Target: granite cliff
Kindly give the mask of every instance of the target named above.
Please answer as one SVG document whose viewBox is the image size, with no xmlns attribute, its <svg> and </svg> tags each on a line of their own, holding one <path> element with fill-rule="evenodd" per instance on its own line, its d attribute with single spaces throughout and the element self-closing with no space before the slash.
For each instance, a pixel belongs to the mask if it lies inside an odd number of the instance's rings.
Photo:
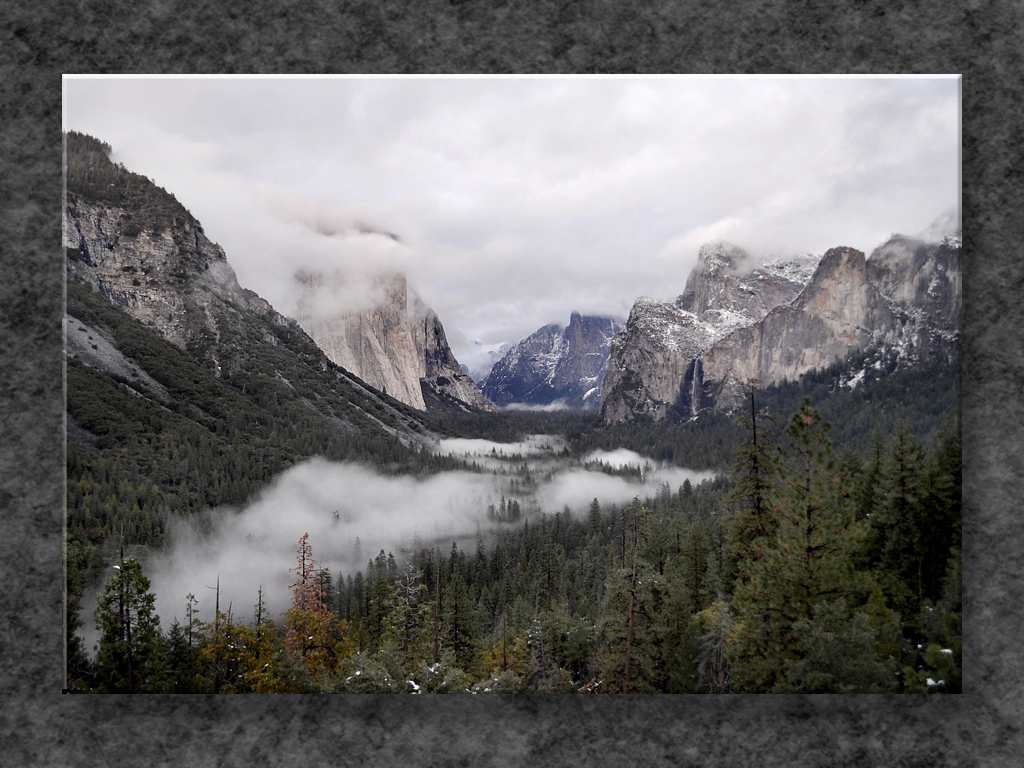
<svg viewBox="0 0 1024 768">
<path fill-rule="evenodd" d="M 413 329 L 413 339 L 416 346 L 418 361 L 423 362 L 420 371 L 420 383 L 428 411 L 448 407 L 464 410 L 494 411 L 494 406 L 482 393 L 477 385 L 458 362 L 448 344 L 441 321 L 434 311 L 425 305 L 416 293 L 412 291 L 409 303 L 409 314 Z"/>
<path fill-rule="evenodd" d="M 614 339 L 601 412 L 606 422 L 622 422 L 645 414 L 657 420 L 693 418 L 702 408 L 732 409 L 748 379 L 759 379 L 764 385 L 797 380 L 806 372 L 846 361 L 855 353 L 876 371 L 938 361 L 957 362 L 961 343 L 961 248 L 958 236 L 931 242 L 895 235 L 866 257 L 862 252 L 846 247 L 829 249 L 809 276 L 807 258 L 743 268 L 747 261 L 738 250 L 721 244 L 706 245 L 681 297 L 673 305 L 648 299 L 637 300 L 625 331 Z M 844 385 L 855 386 L 870 372 L 863 367 L 843 373 Z"/>
<path fill-rule="evenodd" d="M 717 240 L 701 247 L 696 267 L 690 272 L 683 292 L 673 303 L 644 297 L 636 300 L 625 330 L 614 337 L 601 406 L 602 418 L 609 422 L 627 421 L 642 415 L 658 420 L 686 418 L 710 403 L 701 389 L 701 358 L 720 340 L 763 319 L 773 307 L 791 302 L 809 281 L 819 259 L 810 254 L 757 262 L 744 249 Z"/>
<path fill-rule="evenodd" d="M 295 275 L 303 290 L 299 311 L 298 322 L 334 362 L 353 372 L 368 383 L 418 410 L 434 410 L 439 402 L 464 410 L 490 411 L 494 409 L 473 381 L 464 373 L 449 347 L 440 319 L 416 294 L 408 289 L 405 275 L 400 273 L 381 273 L 372 278 L 372 293 L 379 298 L 373 308 L 357 311 L 336 311 L 331 308 L 330 295 L 343 287 L 345 276 L 302 273 Z"/>
<path fill-rule="evenodd" d="M 194 359 L 218 379 L 267 377 L 281 383 L 336 427 L 344 431 L 383 431 L 404 441 L 420 441 L 427 431 L 413 412 L 388 401 L 352 373 L 333 363 L 294 321 L 283 316 L 254 292 L 241 288 L 222 248 L 207 237 L 201 225 L 170 193 L 110 160 L 110 148 L 93 138 L 72 132 L 67 135 L 67 193 L 61 229 L 69 279 L 91 290 Z M 78 354 L 84 364 L 119 375 L 131 370 L 131 378 L 160 395 L 139 360 L 124 360 L 105 346 L 102 329 L 92 328 L 85 317 L 68 323 L 68 354 Z"/>
<path fill-rule="evenodd" d="M 63 219 L 63 238 L 70 277 L 93 290 L 183 350 L 192 351 L 217 373 L 241 371 L 245 356 L 236 348 L 222 339 L 226 330 L 231 336 L 246 332 L 247 315 L 265 317 L 275 324 L 288 325 L 288 321 L 257 295 L 240 287 L 222 248 L 208 239 L 198 222 L 184 210 L 164 227 L 147 227 L 137 230 L 131 212 L 122 207 L 88 199 L 69 191 Z M 271 335 L 263 332 L 266 341 L 273 343 Z"/>
</svg>

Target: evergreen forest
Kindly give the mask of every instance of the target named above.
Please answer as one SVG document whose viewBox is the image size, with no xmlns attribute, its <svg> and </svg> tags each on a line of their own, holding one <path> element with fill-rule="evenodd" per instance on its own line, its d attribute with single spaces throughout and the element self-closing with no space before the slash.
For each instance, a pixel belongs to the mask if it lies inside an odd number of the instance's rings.
<svg viewBox="0 0 1024 768">
<path fill-rule="evenodd" d="M 579 460 L 597 449 L 630 448 L 655 463 L 719 471 L 713 479 L 677 487 L 644 485 L 631 503 L 603 506 L 596 497 L 585 512 L 532 508 L 511 495 L 483 511 L 477 539 L 378 552 L 354 573 L 333 573 L 317 560 L 318 542 L 307 535 L 294 542 L 290 610 L 271 615 L 260 589 L 247 610 L 221 605 L 219 591 L 200 608 L 195 594 L 180 595 L 181 619 L 161 623 L 139 554 L 162 549 L 172 517 L 197 518 L 201 510 L 243 505 L 277 474 L 309 457 L 362 462 L 384 473 L 418 475 L 484 469 L 401 442 L 349 405 L 355 393 L 311 383 L 308 396 L 257 370 L 221 378 L 73 281 L 68 287 L 68 318 L 102 332 L 167 390 L 163 401 L 139 381 L 100 371 L 72 357 L 68 362 L 67 546 L 67 691 L 79 693 L 464 693 L 958 693 L 961 689 L 961 436 L 958 369 L 938 368 L 883 371 L 852 391 L 838 385 L 838 367 L 779 387 L 751 388 L 738 416 L 707 412 L 688 423 L 605 426 L 586 413 L 405 414 L 425 432 L 508 442 L 543 433 L 564 437 L 566 459 Z M 360 428 L 339 430 L 306 404 L 330 401 Z M 94 653 L 85 647 L 80 629 L 93 622 L 99 634 Z M 524 465 L 518 483 L 529 485 L 531 469 Z M 605 469 L 629 476 L 641 468 Z"/>
</svg>

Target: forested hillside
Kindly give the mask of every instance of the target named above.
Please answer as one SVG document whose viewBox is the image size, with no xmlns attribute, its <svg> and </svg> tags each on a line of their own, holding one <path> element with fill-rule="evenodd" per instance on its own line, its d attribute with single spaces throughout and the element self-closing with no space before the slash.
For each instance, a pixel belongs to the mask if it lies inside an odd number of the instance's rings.
<svg viewBox="0 0 1024 768">
<path fill-rule="evenodd" d="M 313 455 L 340 461 L 357 459 L 394 471 L 431 471 L 459 466 L 459 462 L 422 450 L 422 441 L 447 433 L 443 427 L 424 421 L 421 414 L 369 388 L 325 360 L 320 368 L 322 355 L 302 332 L 269 322 L 236 343 L 248 362 L 242 371 L 218 377 L 193 358 L 81 285 L 69 280 L 67 287 L 69 354 L 67 362 L 67 515 L 69 580 L 72 585 L 93 580 L 119 543 L 161 548 L 170 518 L 193 516 L 207 508 L 240 506 L 283 470 Z M 274 344 L 263 341 L 263 333 L 273 334 Z"/>
<path fill-rule="evenodd" d="M 134 640 L 132 673 L 127 673 L 123 626 L 110 618 L 119 590 L 137 591 L 142 625 L 148 584 L 137 561 L 127 559 L 108 581 L 95 616 L 104 633 L 95 662 L 73 647 L 71 681 L 77 691 L 310 692 L 958 692 L 961 672 L 960 425 L 957 407 L 937 418 L 916 398 L 885 400 L 881 391 L 866 385 L 862 397 L 875 398 L 881 412 L 918 418 L 896 422 L 874 417 L 863 451 L 852 434 L 837 453 L 821 414 L 806 401 L 778 423 L 765 416 L 762 404 L 796 395 L 776 390 L 754 394 L 753 409 L 738 421 L 683 425 L 663 443 L 690 457 L 715 444 L 727 459 L 728 473 L 698 485 L 662 486 L 626 505 L 603 508 L 596 499 L 582 517 L 563 510 L 525 517 L 512 498 L 490 511 L 475 548 L 441 547 L 396 553 L 381 551 L 356 573 L 331 573 L 316 562 L 317 540 L 297 541 L 292 610 L 282 616 L 268 616 L 261 594 L 252 595 L 253 608 L 199 612 L 193 595 L 179 597 L 189 619 L 161 631 L 155 620 Z M 545 423 L 574 437 L 572 451 L 583 455 L 605 432 L 578 415 L 547 418 L 519 414 L 476 422 L 477 435 L 493 430 L 510 439 Z M 844 414 L 846 393 L 825 403 Z M 653 424 L 644 444 L 658 444 Z"/>
</svg>

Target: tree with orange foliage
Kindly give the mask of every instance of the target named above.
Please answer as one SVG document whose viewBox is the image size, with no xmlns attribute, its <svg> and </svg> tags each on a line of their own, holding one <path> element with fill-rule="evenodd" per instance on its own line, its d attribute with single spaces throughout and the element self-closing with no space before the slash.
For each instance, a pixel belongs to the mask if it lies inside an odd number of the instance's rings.
<svg viewBox="0 0 1024 768">
<path fill-rule="evenodd" d="M 285 623 L 286 633 L 285 646 L 287 651 L 294 659 L 303 661 L 313 679 L 323 680 L 325 686 L 339 659 L 353 652 L 347 640 L 347 623 L 340 620 L 329 611 L 320 576 L 322 570 L 312 556 L 307 533 L 299 539 L 297 553 L 297 566 L 289 571 L 296 574 L 297 580 L 291 586 L 293 594 L 293 604 L 287 615 Z"/>
</svg>

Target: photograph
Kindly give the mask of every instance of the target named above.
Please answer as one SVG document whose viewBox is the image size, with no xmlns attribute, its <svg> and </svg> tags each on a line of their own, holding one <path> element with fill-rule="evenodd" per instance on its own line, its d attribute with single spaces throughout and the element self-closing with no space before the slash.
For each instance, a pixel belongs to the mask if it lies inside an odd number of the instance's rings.
<svg viewBox="0 0 1024 768">
<path fill-rule="evenodd" d="M 288 76 L 66 75 L 62 76 L 65 498 L 63 539 L 64 693 L 263 694 L 714 694 L 787 693 L 958 694 L 962 692 L 962 372 L 961 77 L 957 75 Z"/>
</svg>

